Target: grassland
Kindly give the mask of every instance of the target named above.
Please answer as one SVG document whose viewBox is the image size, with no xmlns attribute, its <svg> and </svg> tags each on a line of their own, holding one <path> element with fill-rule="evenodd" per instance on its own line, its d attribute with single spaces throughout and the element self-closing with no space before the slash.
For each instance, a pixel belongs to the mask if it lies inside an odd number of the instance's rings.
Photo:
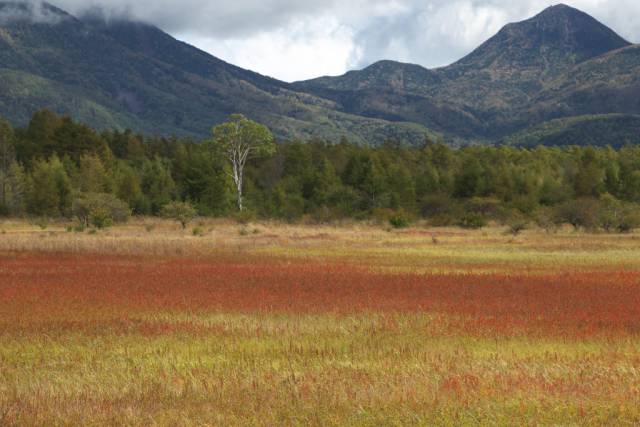
<svg viewBox="0 0 640 427">
<path fill-rule="evenodd" d="M 93 234 L 66 232 L 66 224 L 54 224 L 44 230 L 24 222 L 0 223 L 0 425 L 608 425 L 640 424 L 640 235 L 589 235 L 565 229 L 551 235 L 535 229 L 513 237 L 497 227 L 476 231 L 417 227 L 400 231 L 355 224 L 336 226 L 294 226 L 270 223 L 243 225 L 222 221 L 197 223 L 197 233 L 158 220 L 136 220 L 128 225 Z"/>
</svg>

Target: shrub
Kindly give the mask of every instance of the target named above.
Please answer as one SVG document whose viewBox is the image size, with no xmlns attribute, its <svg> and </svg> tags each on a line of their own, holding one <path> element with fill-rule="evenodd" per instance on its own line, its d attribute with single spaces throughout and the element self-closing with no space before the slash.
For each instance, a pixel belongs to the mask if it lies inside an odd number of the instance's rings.
<svg viewBox="0 0 640 427">
<path fill-rule="evenodd" d="M 640 215 L 638 212 L 638 206 L 620 201 L 610 194 L 604 194 L 600 199 L 600 204 L 598 214 L 598 224 L 607 232 L 617 231 L 623 233 L 630 232 L 639 227 L 640 227 Z"/>
<path fill-rule="evenodd" d="M 493 198 L 478 197 L 474 197 L 466 202 L 465 207 L 466 211 L 481 215 L 485 218 L 489 217 L 494 218 L 497 216 L 500 210 L 501 204 L 500 200 Z"/>
<path fill-rule="evenodd" d="M 600 199 L 600 203 L 597 216 L 598 225 L 603 228 L 607 233 L 617 229 L 620 225 L 623 213 L 624 204 L 610 194 L 603 194 Z"/>
<path fill-rule="evenodd" d="M 161 215 L 165 218 L 171 219 L 179 222 L 184 230 L 188 224 L 188 223 L 192 221 L 197 215 L 196 209 L 188 202 L 173 201 L 167 204 L 163 207 L 161 211 Z"/>
<path fill-rule="evenodd" d="M 409 218 L 404 213 L 400 212 L 398 212 L 390 217 L 389 219 L 389 223 L 393 228 L 397 229 L 406 228 L 410 226 L 411 222 Z"/>
<path fill-rule="evenodd" d="M 449 196 L 436 194 L 425 197 L 422 201 L 421 213 L 424 218 L 428 218 L 431 224 L 435 226 L 448 226 L 458 223 L 457 219 L 460 215 L 461 207 L 459 203 L 449 197 Z"/>
<path fill-rule="evenodd" d="M 241 225 L 247 225 L 253 221 L 255 220 L 256 216 L 254 212 L 250 210 L 246 209 L 242 211 L 236 212 L 233 216 L 237 223 Z"/>
<path fill-rule="evenodd" d="M 590 230 L 598 229 L 598 218 L 600 207 L 599 201 L 597 199 L 589 198 L 580 198 L 582 199 L 570 200 L 556 207 L 555 212 L 555 223 L 560 224 L 567 223 L 572 225 L 576 229 L 581 227 Z"/>
<path fill-rule="evenodd" d="M 110 212 L 106 208 L 102 207 L 98 207 L 91 210 L 89 217 L 89 221 L 91 225 L 98 229 L 108 228 L 112 226 L 114 222 Z"/>
<path fill-rule="evenodd" d="M 523 231 L 527 229 L 529 225 L 529 219 L 519 211 L 503 211 L 504 217 L 502 223 L 507 226 L 506 234 L 510 234 L 514 236 L 518 235 Z"/>
<path fill-rule="evenodd" d="M 74 200 L 72 207 L 73 214 L 84 227 L 91 225 L 97 228 L 107 228 L 115 223 L 126 222 L 132 213 L 127 204 L 114 196 L 110 194 L 102 193 L 86 193 Z"/>
<path fill-rule="evenodd" d="M 624 233 L 630 232 L 636 229 L 640 228 L 640 214 L 637 209 L 637 206 L 631 206 L 626 206 L 618 224 L 617 229 L 619 232 Z"/>
<path fill-rule="evenodd" d="M 426 196 L 422 201 L 422 206 L 421 210 L 423 217 L 428 218 L 438 217 L 437 216 L 450 214 L 453 206 L 455 202 L 449 197 L 445 195 L 440 195 L 436 194 L 434 195 Z"/>
<path fill-rule="evenodd" d="M 522 218 L 514 218 L 510 220 L 509 220 L 507 224 L 509 233 L 515 236 L 519 235 L 521 232 L 526 230 L 528 226 L 528 222 L 526 219 Z"/>
<path fill-rule="evenodd" d="M 557 223 L 555 213 L 553 209 L 548 207 L 541 207 L 536 210 L 534 217 L 536 225 L 541 228 L 547 233 L 551 233 L 557 231 Z"/>
<path fill-rule="evenodd" d="M 484 227 L 487 225 L 487 221 L 484 215 L 474 212 L 468 212 L 462 215 L 457 224 L 458 225 L 463 228 L 470 229 L 479 229 Z"/>
<path fill-rule="evenodd" d="M 314 224 L 328 224 L 336 222 L 340 217 L 340 216 L 336 208 L 331 208 L 325 205 L 322 205 L 313 211 L 311 215 L 311 219 Z"/>
<path fill-rule="evenodd" d="M 49 224 L 49 218 L 44 216 L 43 216 L 35 219 L 33 223 L 38 226 L 41 230 L 45 230 L 48 228 Z"/>
</svg>

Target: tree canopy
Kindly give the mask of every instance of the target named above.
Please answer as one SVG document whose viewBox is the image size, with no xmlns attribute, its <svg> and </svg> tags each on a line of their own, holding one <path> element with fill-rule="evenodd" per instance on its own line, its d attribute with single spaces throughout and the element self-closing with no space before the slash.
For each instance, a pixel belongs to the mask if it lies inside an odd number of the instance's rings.
<svg viewBox="0 0 640 427">
<path fill-rule="evenodd" d="M 241 116 L 232 116 L 231 120 L 215 128 L 212 139 L 204 142 L 187 139 L 149 137 L 126 131 L 95 131 L 49 112 L 41 112 L 24 128 L 11 129 L 8 124 L 0 125 L 1 135 L 10 135 L 0 141 L 11 141 L 0 164 L 0 183 L 3 190 L 0 205 L 0 215 L 73 216 L 73 202 L 88 194 L 109 194 L 124 202 L 135 215 L 160 215 L 170 202 L 188 202 L 200 216 L 231 216 L 240 206 L 252 216 L 290 220 L 304 219 L 319 222 L 348 218 L 379 220 L 396 219 L 396 224 L 423 217 L 435 225 L 479 226 L 493 220 L 508 223 L 536 222 L 545 226 L 561 222 L 584 228 L 600 228 L 613 231 L 635 228 L 634 212 L 640 212 L 640 147 L 631 145 L 619 149 L 571 146 L 525 148 L 482 146 L 453 149 L 443 144 L 429 142 L 418 148 L 391 142 L 378 147 L 360 146 L 347 141 L 297 140 L 275 142 L 268 129 Z"/>
</svg>

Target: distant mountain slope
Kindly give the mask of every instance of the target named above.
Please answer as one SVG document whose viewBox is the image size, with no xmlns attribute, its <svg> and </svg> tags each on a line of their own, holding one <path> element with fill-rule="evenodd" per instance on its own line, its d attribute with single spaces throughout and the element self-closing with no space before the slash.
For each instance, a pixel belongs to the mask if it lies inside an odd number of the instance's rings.
<svg viewBox="0 0 640 427">
<path fill-rule="evenodd" d="M 615 148 L 619 148 L 628 144 L 640 144 L 640 115 L 610 114 L 600 115 L 574 116 L 542 123 L 511 135 L 501 142 L 508 145 L 533 147 L 539 145 L 592 145 L 597 146 L 610 145 Z"/>
<path fill-rule="evenodd" d="M 635 60 L 617 61 L 602 59 L 634 47 L 614 32 L 585 13 L 563 4 L 549 8 L 531 19 L 505 26 L 501 31 L 463 59 L 447 67 L 433 70 L 387 61 L 335 78 L 323 78 L 296 83 L 295 88 L 335 100 L 343 111 L 374 117 L 403 121 L 408 120 L 421 123 L 456 140 L 495 141 L 544 121 L 565 116 L 624 112 L 632 114 L 640 113 L 640 108 L 625 100 L 636 96 L 635 89 L 625 85 L 616 76 L 635 74 Z M 569 83 L 582 74 L 587 82 L 592 78 L 586 72 L 595 72 L 591 61 L 602 61 L 599 72 L 605 77 L 596 85 Z M 588 102 L 607 90 L 620 95 L 605 106 L 596 107 Z"/>
<path fill-rule="evenodd" d="M 334 103 L 309 94 L 293 92 L 286 83 L 236 67 L 177 40 L 152 26 L 124 21 L 107 23 L 95 16 L 80 20 L 46 3 L 36 12 L 33 4 L 0 1 L 0 16 L 11 15 L 13 19 L 0 23 L 0 113 L 18 123 L 24 123 L 36 109 L 47 107 L 72 116 L 95 127 L 128 127 L 147 133 L 207 136 L 213 124 L 223 121 L 230 113 L 240 112 L 269 125 L 278 136 L 285 138 L 314 136 L 335 139 L 345 136 L 357 142 L 380 142 L 389 136 L 419 142 L 430 132 L 421 125 L 410 123 L 392 123 L 336 111 Z M 35 17 L 45 14 L 46 20 Z"/>
<path fill-rule="evenodd" d="M 589 15 L 564 5 L 550 7 L 531 19 L 508 25 L 460 61 L 433 71 L 417 65 L 386 61 L 337 77 L 326 77 L 290 84 L 234 66 L 178 40 L 151 25 L 123 20 L 106 20 L 97 14 L 76 18 L 53 6 L 0 0 L 0 114 L 17 124 L 24 124 L 35 110 L 47 107 L 98 128 L 129 128 L 150 134 L 208 136 L 212 126 L 237 111 L 268 125 L 280 138 L 324 138 L 336 140 L 344 136 L 357 143 L 378 144 L 391 137 L 415 144 L 440 135 L 447 141 L 456 144 L 507 141 L 511 143 L 579 142 L 581 133 L 577 123 L 586 126 L 606 144 L 619 145 L 620 139 L 633 141 L 640 115 L 640 46 L 632 45 Z M 612 133 L 613 125 L 624 128 Z"/>
<path fill-rule="evenodd" d="M 534 76 L 526 76 L 534 80 L 543 80 L 565 70 L 574 65 L 603 54 L 626 46 L 630 44 L 613 31 L 585 13 L 565 5 L 556 5 L 548 8 L 534 17 L 521 22 L 506 25 L 497 34 L 461 60 L 446 68 L 446 74 L 452 77 L 469 72 L 478 72 L 490 69 L 494 77 L 511 78 L 516 76 L 518 81 L 522 80 L 522 75 L 513 76 L 513 70 L 525 70 L 539 72 Z"/>
</svg>

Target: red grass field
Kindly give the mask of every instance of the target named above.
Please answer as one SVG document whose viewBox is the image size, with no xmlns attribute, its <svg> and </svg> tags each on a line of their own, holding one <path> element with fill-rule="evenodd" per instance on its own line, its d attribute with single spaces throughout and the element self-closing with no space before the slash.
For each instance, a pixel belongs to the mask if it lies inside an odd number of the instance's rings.
<svg viewBox="0 0 640 427">
<path fill-rule="evenodd" d="M 0 252 L 0 425 L 567 425 L 638 425 L 640 421 L 640 279 L 635 240 L 612 241 L 598 253 L 594 237 L 585 237 L 577 250 L 559 237 L 552 241 L 554 257 L 576 255 L 569 265 L 538 262 L 546 250 L 521 248 L 512 257 L 513 243 L 492 235 L 485 239 L 490 250 L 475 251 L 484 237 L 473 235 L 473 245 L 456 242 L 412 252 L 416 241 L 382 242 L 382 257 L 370 251 L 369 246 L 351 244 L 355 252 L 332 254 L 333 238 L 287 255 L 257 249 L 181 256 L 20 250 Z M 449 270 L 432 268 L 438 258 Z M 316 257 L 316 249 L 331 256 Z"/>
<path fill-rule="evenodd" d="M 126 325 L 128 314 L 145 312 L 196 313 L 334 314 L 345 315 L 371 312 L 395 314 L 424 312 L 447 316 L 449 325 L 455 332 L 471 334 L 557 336 L 578 339 L 600 336 L 633 336 L 640 333 L 640 272 L 586 272 L 539 275 L 497 274 L 439 274 L 383 273 L 348 264 L 276 259 L 272 257 L 250 257 L 241 261 L 227 256 L 210 260 L 56 254 L 0 255 L 0 299 L 10 302 L 1 309 L 4 329 L 31 328 L 43 323 L 58 322 L 61 329 L 86 326 L 87 315 L 96 322 L 91 327 L 111 328 Z M 179 326 L 137 323 L 136 328 L 148 332 L 155 328 L 166 333 Z"/>
</svg>

